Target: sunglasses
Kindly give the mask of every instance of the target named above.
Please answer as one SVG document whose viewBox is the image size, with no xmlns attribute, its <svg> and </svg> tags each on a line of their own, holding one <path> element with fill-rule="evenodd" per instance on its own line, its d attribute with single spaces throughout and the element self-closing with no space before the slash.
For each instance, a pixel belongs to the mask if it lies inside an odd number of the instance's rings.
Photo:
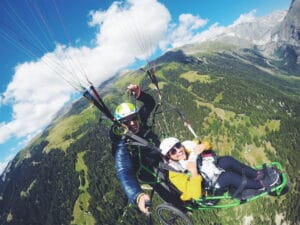
<svg viewBox="0 0 300 225">
<path fill-rule="evenodd" d="M 177 143 L 170 149 L 168 153 L 171 155 L 175 155 L 177 153 L 177 149 L 181 148 L 182 146 L 183 145 L 179 142 Z"/>
</svg>

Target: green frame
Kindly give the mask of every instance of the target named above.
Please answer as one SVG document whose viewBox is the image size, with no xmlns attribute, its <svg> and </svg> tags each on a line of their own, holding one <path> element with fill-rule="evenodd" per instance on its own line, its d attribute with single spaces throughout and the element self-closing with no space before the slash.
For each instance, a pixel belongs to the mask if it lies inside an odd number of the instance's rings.
<svg viewBox="0 0 300 225">
<path fill-rule="evenodd" d="M 246 200 L 234 199 L 232 197 L 228 192 L 226 192 L 222 195 L 218 196 L 212 196 L 202 197 L 199 199 L 194 201 L 194 205 L 185 207 L 189 210 L 205 209 L 220 208 L 227 208 L 237 206 L 257 199 L 269 194 L 268 191 L 266 191 L 261 193 L 260 194 L 247 199 Z M 277 168 L 281 173 L 281 179 L 282 181 L 280 185 L 276 186 L 271 189 L 271 193 L 273 193 L 278 196 L 281 195 L 288 182 L 287 174 L 283 172 L 283 170 L 282 165 L 278 162 L 272 162 L 265 165 L 270 166 L 276 166 Z M 203 202 L 208 200 L 228 200 L 231 202 L 222 204 L 218 203 L 214 205 L 209 206 L 204 204 L 205 203 Z M 257 166 L 256 169 L 260 169 L 263 167 L 261 166 Z"/>
<path fill-rule="evenodd" d="M 216 209 L 227 208 L 237 206 L 257 199 L 269 194 L 270 193 L 266 191 L 245 200 L 241 200 L 236 198 L 232 198 L 232 197 L 227 191 L 223 195 L 211 196 L 206 196 L 202 197 L 197 200 L 192 201 L 192 203 L 186 205 L 185 207 L 188 211 L 199 210 Z M 266 164 L 268 166 L 274 166 L 280 171 L 281 175 L 281 184 L 272 188 L 270 192 L 277 196 L 281 195 L 284 189 L 288 183 L 288 178 L 287 174 L 283 170 L 282 165 L 278 162 L 271 162 Z M 138 179 L 140 184 L 157 184 L 163 181 L 158 177 L 156 173 L 146 166 L 142 164 L 141 159 L 139 153 L 139 168 L 136 174 L 138 178 L 138 174 L 143 170 L 144 170 L 156 179 L 152 182 L 146 182 L 142 180 Z M 204 201 L 209 201 L 212 200 L 229 201 L 225 203 L 219 202 L 213 205 L 206 205 Z M 254 167 L 256 169 L 262 169 L 262 165 Z"/>
</svg>

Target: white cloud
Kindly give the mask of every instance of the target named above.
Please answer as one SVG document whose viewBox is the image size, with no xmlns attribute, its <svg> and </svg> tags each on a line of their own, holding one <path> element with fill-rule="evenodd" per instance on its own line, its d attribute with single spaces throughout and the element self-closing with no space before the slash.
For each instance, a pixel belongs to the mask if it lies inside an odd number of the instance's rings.
<svg viewBox="0 0 300 225">
<path fill-rule="evenodd" d="M 191 41 L 192 42 L 199 42 L 212 41 L 217 37 L 222 34 L 226 33 L 228 28 L 223 26 L 219 26 L 219 24 L 217 23 L 215 23 L 212 25 L 206 30 L 202 32 L 195 35 Z"/>
<path fill-rule="evenodd" d="M 262 17 L 256 17 L 256 10 L 253 10 L 248 13 L 243 14 L 238 17 L 231 25 L 227 26 L 221 26 L 217 23 L 216 23 L 209 27 L 206 31 L 196 34 L 191 41 L 199 43 L 201 42 L 218 40 L 223 41 L 228 41 L 232 43 L 237 43 L 237 45 L 239 40 L 241 42 L 238 44 L 255 44 L 260 45 L 265 44 L 270 41 L 273 28 L 283 19 L 287 12 L 281 11 L 276 11 L 266 16 Z"/>
<path fill-rule="evenodd" d="M 146 0 L 142 1 L 134 0 L 129 2 L 133 4 L 129 9 L 125 5 L 126 11 L 124 8 L 120 8 L 120 4 L 116 2 L 105 12 L 96 12 L 92 13 L 92 20 L 89 25 L 98 25 L 102 27 L 96 38 L 96 42 L 101 49 L 98 49 L 107 53 L 112 53 L 107 58 L 111 57 L 116 58 L 118 56 L 123 66 L 125 61 L 127 65 L 129 60 L 133 60 L 134 58 L 147 59 L 152 54 L 167 28 L 170 20 L 170 15 L 166 8 L 161 4 L 152 0 Z"/>
<path fill-rule="evenodd" d="M 55 74 L 40 61 L 38 62 L 25 63 L 17 67 L 12 81 L 8 86 L 4 94 L 6 103 L 12 104 L 13 115 L 11 121 L 7 123 L 2 123 L 0 126 L 0 143 L 2 143 L 13 136 L 18 137 L 22 137 L 34 133 L 50 122 L 57 111 L 69 100 L 72 89 Z"/>
<path fill-rule="evenodd" d="M 181 14 L 179 17 L 179 24 L 174 24 L 170 26 L 169 33 L 167 36 L 167 39 L 163 40 L 160 44 L 160 47 L 163 49 L 173 48 L 183 46 L 181 45 L 189 44 L 193 40 L 196 33 L 200 31 L 198 30 L 203 27 L 207 24 L 208 20 L 207 19 L 203 19 L 197 16 L 195 16 L 191 14 Z"/>
<path fill-rule="evenodd" d="M 0 95 L 0 108 L 3 104 L 4 100 L 4 95 Z"/>
<path fill-rule="evenodd" d="M 78 83 L 86 84 L 85 74 L 96 86 L 107 79 L 118 71 L 133 63 L 135 58 L 145 59 L 153 52 L 159 41 L 166 30 L 170 19 L 170 15 L 166 8 L 155 0 L 130 0 L 127 5 L 120 5 L 116 3 L 105 12 L 97 11 L 91 12 L 91 17 L 90 26 L 99 26 L 99 31 L 95 38 L 95 46 L 92 48 L 85 47 L 77 48 L 68 47 L 57 45 L 55 51 L 44 55 L 39 61 L 24 63 L 15 67 L 15 73 L 11 82 L 8 86 L 1 99 L 1 103 L 11 105 L 12 109 L 12 120 L 8 122 L 0 121 L 0 144 L 14 137 L 22 138 L 31 136 L 45 127 L 52 120 L 55 115 L 69 100 L 74 90 L 67 82 L 78 88 Z M 67 81 L 63 82 L 62 77 Z"/>
<path fill-rule="evenodd" d="M 235 26 L 239 24 L 246 23 L 254 22 L 257 18 L 255 15 L 256 14 L 256 10 L 254 10 L 250 11 L 251 12 L 245 14 L 241 14 L 239 18 L 236 20 L 234 22 L 231 26 Z"/>
<path fill-rule="evenodd" d="M 193 35 L 190 39 L 190 43 L 198 43 L 208 41 L 213 41 L 222 36 L 233 36 L 237 35 L 231 31 L 237 26 L 241 24 L 252 22 L 258 19 L 255 16 L 256 10 L 253 10 L 248 13 L 242 14 L 241 14 L 238 19 L 235 20 L 231 25 L 227 26 L 222 26 L 217 22 L 213 24 L 206 30 L 202 32 L 199 32 Z"/>
</svg>

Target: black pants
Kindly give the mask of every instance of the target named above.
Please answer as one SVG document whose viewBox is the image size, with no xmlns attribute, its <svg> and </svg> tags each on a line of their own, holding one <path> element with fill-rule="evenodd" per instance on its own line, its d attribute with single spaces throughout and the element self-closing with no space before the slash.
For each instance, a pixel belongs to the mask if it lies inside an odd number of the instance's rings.
<svg viewBox="0 0 300 225">
<path fill-rule="evenodd" d="M 220 186 L 222 188 L 231 188 L 229 187 L 237 188 L 240 186 L 243 180 L 243 173 L 246 177 L 247 181 L 247 183 L 245 187 L 247 189 L 258 189 L 262 188 L 262 187 L 261 183 L 257 180 L 255 180 L 255 179 L 257 175 L 257 171 L 250 167 L 229 156 L 222 156 L 224 157 L 219 157 L 217 164 L 217 166 L 224 169 L 225 171 L 218 177 L 217 182 Z"/>
</svg>

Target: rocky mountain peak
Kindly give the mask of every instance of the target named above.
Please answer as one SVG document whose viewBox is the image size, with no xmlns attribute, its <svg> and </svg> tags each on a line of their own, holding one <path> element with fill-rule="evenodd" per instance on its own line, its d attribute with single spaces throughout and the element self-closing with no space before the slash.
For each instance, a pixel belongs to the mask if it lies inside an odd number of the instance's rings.
<svg viewBox="0 0 300 225">
<path fill-rule="evenodd" d="M 275 31 L 272 35 L 272 39 L 273 41 L 277 41 L 295 46 L 300 46 L 300 16 L 299 11 L 300 13 L 300 0 L 293 0 L 286 16 L 280 25 L 277 31 Z"/>
</svg>

